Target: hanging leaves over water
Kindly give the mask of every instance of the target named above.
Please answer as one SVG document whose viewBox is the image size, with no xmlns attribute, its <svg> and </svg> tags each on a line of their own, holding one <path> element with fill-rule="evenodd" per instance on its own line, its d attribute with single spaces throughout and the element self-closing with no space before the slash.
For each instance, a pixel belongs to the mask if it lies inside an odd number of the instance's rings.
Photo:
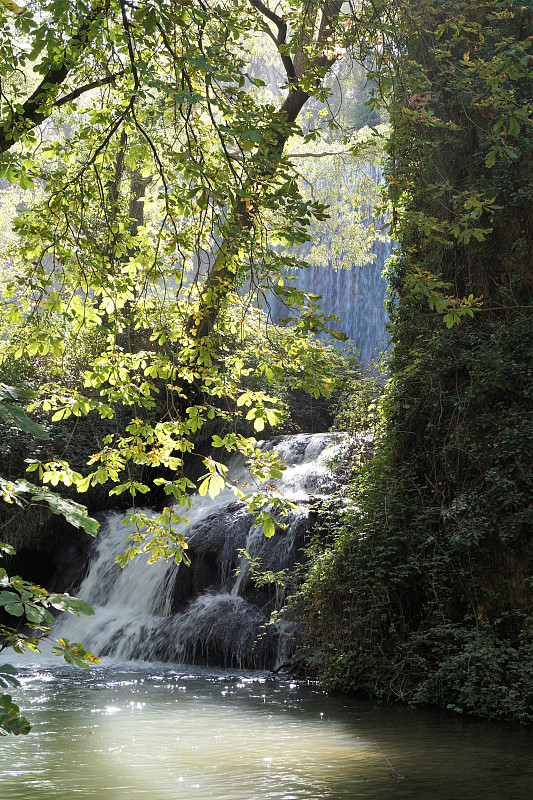
<svg viewBox="0 0 533 800">
<path fill-rule="evenodd" d="M 80 16 L 75 9 L 44 5 L 39 16 L 17 15 L 4 24 L 12 47 L 2 72 L 12 80 L 3 89 L 0 131 L 0 173 L 30 190 L 36 180 L 45 199 L 31 203 L 13 220 L 19 241 L 14 254 L 18 272 L 8 281 L 6 318 L 19 332 L 5 351 L 11 357 L 64 362 L 72 348 L 98 330 L 104 345 L 75 388 L 48 384 L 32 407 L 51 414 L 55 423 L 93 412 L 108 420 L 131 408 L 132 422 L 105 437 L 102 449 L 91 456 L 89 474 L 74 473 L 60 464 L 32 460 L 28 468 L 50 485 L 76 485 L 81 492 L 111 481 L 113 494 L 129 493 L 133 499 L 150 491 L 150 481 L 131 478 L 130 470 L 163 469 L 174 474 L 165 479 L 165 491 L 182 504 L 191 488 L 183 483 L 183 458 L 193 451 L 200 432 L 216 419 L 221 429 L 234 428 L 241 416 L 259 433 L 284 418 L 280 402 L 262 392 L 249 390 L 244 403 L 242 363 L 226 344 L 255 305 L 264 305 L 269 293 L 278 293 L 292 311 L 277 368 L 300 369 L 303 387 L 317 397 L 331 393 L 333 381 L 308 346 L 293 347 L 294 340 L 328 329 L 315 298 L 283 284 L 282 273 L 299 264 L 296 254 L 279 248 L 308 241 L 310 221 L 324 219 L 324 204 L 302 194 L 286 146 L 290 138 L 304 133 L 298 116 L 309 99 L 328 97 L 321 81 L 346 48 L 349 25 L 341 3 L 290 5 L 283 13 L 262 3 L 148 3 L 138 7 L 106 0 Z M 261 42 L 270 41 L 271 57 L 285 74 L 283 89 L 270 94 L 250 63 Z M 79 507 L 62 505 L 45 494 L 37 498 L 94 534 Z M 221 463 L 200 480 L 198 491 L 213 497 L 225 487 Z M 37 147 L 37 128 L 47 120 L 47 136 Z M 237 437 L 231 446 L 248 456 L 248 447 Z M 269 352 L 256 370 L 272 370 Z M 20 483 L 10 497 L 35 490 Z M 162 539 L 151 554 L 169 552 Z"/>
</svg>

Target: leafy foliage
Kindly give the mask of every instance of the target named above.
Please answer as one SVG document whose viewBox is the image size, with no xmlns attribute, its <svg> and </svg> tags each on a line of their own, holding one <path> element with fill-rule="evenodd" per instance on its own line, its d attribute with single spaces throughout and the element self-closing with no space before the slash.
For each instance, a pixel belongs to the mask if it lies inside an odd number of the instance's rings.
<svg viewBox="0 0 533 800">
<path fill-rule="evenodd" d="M 0 697 L 0 736 L 9 734 L 16 735 L 25 734 L 29 733 L 30 726 L 27 720 L 19 714 L 19 707 L 13 702 L 10 695 L 2 694 Z"/>
<path fill-rule="evenodd" d="M 4 360 L 38 359 L 63 364 L 76 344 L 98 330 L 102 337 L 100 352 L 85 368 L 81 382 L 45 383 L 34 406 L 57 422 L 89 415 L 118 423 L 89 460 L 90 473 L 69 469 L 62 459 L 31 459 L 29 467 L 45 484 L 75 486 L 82 493 L 111 481 L 113 496 L 128 492 L 133 500 L 151 489 L 146 469 L 164 472 L 163 489 L 185 507 L 191 487 L 183 476 L 183 464 L 205 429 L 251 427 L 256 434 L 278 423 L 284 411 L 272 393 L 247 386 L 243 359 L 224 342 L 240 329 L 257 299 L 278 293 L 291 312 L 286 335 L 276 334 L 285 355 L 272 364 L 270 350 L 258 359 L 255 369 L 269 380 L 288 367 L 303 388 L 316 398 L 329 395 L 333 386 L 318 348 L 306 344 L 307 336 L 328 329 L 316 299 L 292 288 L 282 276 L 300 263 L 291 248 L 309 240 L 309 222 L 325 220 L 325 204 L 303 194 L 286 146 L 291 137 L 304 133 L 298 114 L 312 97 L 322 104 L 330 92 L 321 82 L 344 49 L 348 30 L 340 2 L 314 8 L 292 5 L 283 16 L 261 4 L 193 3 L 186 9 L 171 3 L 130 6 L 111 0 L 93 5 L 83 19 L 53 3 L 41 9 L 42 20 L 29 13 L 5 22 L 5 39 L 12 47 L 4 68 L 1 146 L 5 178 L 29 192 L 36 179 L 45 189 L 13 220 L 18 239 L 12 255 L 18 268 L 7 288 L 6 321 L 17 333 L 4 348 Z M 269 95 L 253 61 L 260 41 L 274 43 L 271 57 L 285 74 L 284 91 Z M 210 459 L 198 490 L 214 497 L 225 485 L 222 465 Z M 169 528 L 161 521 L 165 532 L 151 540 L 152 552 L 184 558 L 185 538 L 168 547 Z M 36 148 L 36 128 L 47 118 L 50 135 Z M 248 438 L 237 435 L 230 445 L 249 457 Z M 29 67 L 34 63 L 36 87 L 32 94 Z M 273 524 L 264 508 L 265 531 Z M 90 61 L 96 74 L 87 75 Z"/>
<path fill-rule="evenodd" d="M 358 509 L 345 514 L 334 527 L 334 543 L 318 556 L 300 598 L 327 685 L 358 693 L 441 705 L 459 711 L 528 722 L 533 720 L 531 691 L 533 598 L 530 579 L 533 569 L 531 501 L 532 379 L 531 253 L 531 128 L 524 123 L 531 107 L 531 8 L 513 1 L 464 3 L 436 3 L 371 5 L 382 13 L 374 35 L 383 39 L 374 74 L 389 102 L 392 130 L 387 171 L 394 208 L 392 221 L 402 250 L 390 268 L 393 351 L 388 392 L 382 402 L 378 454 L 372 466 L 364 465 L 354 485 Z M 388 72 L 387 61 L 399 69 Z"/>
<path fill-rule="evenodd" d="M 21 653 L 28 649 L 38 652 L 39 639 L 48 634 L 54 621 L 52 610 L 88 614 L 94 613 L 92 607 L 83 601 L 65 594 L 51 593 L 36 584 L 24 580 L 19 576 L 9 576 L 4 568 L 0 568 L 0 651 L 10 647 L 16 652 Z M 0 477 L 0 489 L 3 501 L 24 507 L 28 504 L 23 495 L 29 494 L 33 501 L 45 501 L 54 513 L 61 514 L 74 526 L 81 527 L 88 533 L 96 535 L 98 523 L 88 516 L 86 509 L 78 504 L 64 499 L 48 489 L 35 486 L 27 481 L 19 480 L 14 483 Z M 25 411 L 14 405 L 14 401 L 34 397 L 34 392 L 0 384 L 0 417 L 9 419 L 18 429 L 42 439 L 49 438 L 44 427 L 30 419 Z M 3 693 L 0 697 L 0 735 L 29 733 L 30 727 L 28 721 L 19 714 L 19 708 L 9 695 Z M 86 667 L 88 661 L 96 662 L 100 660 L 78 644 L 72 649 L 68 641 L 61 641 L 57 652 L 62 652 L 67 662 Z M 0 670 L 0 686 L 18 686 L 13 667 L 5 664 Z M 0 543 L 0 553 L 14 555 L 14 548 L 8 544 Z"/>
</svg>

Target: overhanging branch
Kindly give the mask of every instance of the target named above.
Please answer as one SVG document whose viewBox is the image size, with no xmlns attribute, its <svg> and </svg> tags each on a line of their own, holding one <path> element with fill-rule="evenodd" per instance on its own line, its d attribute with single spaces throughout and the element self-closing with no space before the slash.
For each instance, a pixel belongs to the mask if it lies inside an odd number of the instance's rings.
<svg viewBox="0 0 533 800">
<path fill-rule="evenodd" d="M 14 145 L 21 135 L 39 125 L 49 116 L 57 105 L 56 97 L 59 90 L 71 71 L 79 62 L 90 40 L 91 30 L 93 24 L 103 12 L 107 11 L 109 7 L 109 0 L 101 0 L 91 11 L 81 24 L 76 34 L 72 36 L 65 46 L 63 59 L 60 66 L 50 68 L 38 86 L 32 94 L 22 105 L 21 110 L 11 114 L 0 129 L 0 153 L 6 152 Z M 62 104 L 68 101 L 64 100 Z"/>
<path fill-rule="evenodd" d="M 73 91 L 57 100 L 54 104 L 54 108 L 59 108 L 68 103 L 73 101 L 83 94 L 93 89 L 101 87 L 112 83 L 117 79 L 123 76 L 126 72 L 126 70 L 121 70 L 120 72 L 113 74 L 86 84 Z"/>
</svg>

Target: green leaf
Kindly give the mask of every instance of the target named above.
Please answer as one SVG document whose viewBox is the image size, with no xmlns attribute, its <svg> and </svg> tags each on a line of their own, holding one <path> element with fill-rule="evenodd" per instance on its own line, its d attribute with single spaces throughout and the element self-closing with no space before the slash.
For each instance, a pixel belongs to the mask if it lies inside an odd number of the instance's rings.
<svg viewBox="0 0 533 800">
<path fill-rule="evenodd" d="M 35 422 L 21 409 L 9 403 L 0 402 L 0 417 L 5 421 L 14 425 L 24 432 L 29 434 L 38 439 L 43 440 L 49 440 L 49 435 L 43 425 Z"/>
<path fill-rule="evenodd" d="M 275 533 L 275 525 L 273 520 L 271 516 L 265 513 L 263 517 L 263 532 L 266 537 L 271 538 Z"/>
<path fill-rule="evenodd" d="M 19 686 L 19 680 L 15 677 L 17 674 L 17 670 L 12 666 L 8 664 L 3 664 L 5 665 L 0 665 L 0 685 L 5 687 L 14 686 L 14 687 Z"/>
<path fill-rule="evenodd" d="M 24 603 L 24 609 L 25 615 L 28 621 L 32 623 L 40 623 L 44 620 L 45 616 L 45 612 L 43 608 L 39 608 L 34 604 L 28 603 Z"/>
<path fill-rule="evenodd" d="M 29 733 L 31 727 L 26 718 L 19 714 L 19 708 L 12 700 L 11 696 L 5 694 L 0 696 L 0 735 L 24 735 Z"/>
<path fill-rule="evenodd" d="M 5 175 L 6 179 L 11 183 L 15 183 L 17 181 L 18 175 L 17 171 L 16 171 L 12 165 L 8 165 Z"/>
<path fill-rule="evenodd" d="M 201 496 L 205 496 L 207 493 L 209 488 L 210 478 L 211 477 L 206 477 L 199 486 L 198 488 L 198 492 Z"/>
<path fill-rule="evenodd" d="M 520 125 L 517 119 L 513 116 L 512 115 L 510 119 L 509 130 L 509 134 L 512 136 L 518 137 L 520 134 Z"/>
<path fill-rule="evenodd" d="M 21 617 L 24 615 L 24 608 L 23 604 L 19 601 L 14 601 L 16 602 L 6 603 L 4 607 L 6 612 L 12 616 Z"/>
<path fill-rule="evenodd" d="M 76 485 L 77 490 L 80 494 L 85 492 L 89 489 L 91 482 L 91 477 L 90 475 L 79 481 Z"/>
<path fill-rule="evenodd" d="M 248 130 L 243 133 L 243 140 L 250 140 L 256 143 L 261 143 L 261 135 L 259 131 L 255 130 Z"/>
<path fill-rule="evenodd" d="M 34 184 L 32 180 L 27 174 L 23 173 L 22 173 L 20 177 L 20 185 L 23 190 L 34 189 Z"/>
<path fill-rule="evenodd" d="M 267 419 L 270 425 L 274 426 L 276 425 L 278 421 L 278 417 L 275 412 L 267 408 L 266 413 Z"/>
<path fill-rule="evenodd" d="M 91 616 L 94 615 L 94 608 L 87 602 L 79 598 L 75 598 L 68 595 L 63 595 L 66 610 L 76 615 L 83 614 L 87 616 Z"/>
</svg>

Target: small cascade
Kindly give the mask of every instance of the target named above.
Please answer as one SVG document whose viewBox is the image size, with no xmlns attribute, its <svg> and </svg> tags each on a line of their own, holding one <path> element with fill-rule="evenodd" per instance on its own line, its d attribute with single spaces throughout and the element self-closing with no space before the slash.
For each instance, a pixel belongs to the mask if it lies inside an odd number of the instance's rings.
<svg viewBox="0 0 533 800">
<path fill-rule="evenodd" d="M 325 484 L 329 460 L 343 445 L 343 437 L 330 434 L 299 434 L 263 444 L 264 449 L 277 451 L 287 464 L 283 477 L 274 482 L 279 491 L 297 506 L 285 520 L 288 528 L 267 539 L 246 507 L 228 488 L 214 499 L 196 496 L 184 531 L 188 537 L 191 566 L 162 561 L 149 565 L 145 557 L 139 556 L 122 569 L 115 562 L 116 555 L 125 549 L 125 538 L 130 531 L 118 513 L 108 514 L 93 549 L 87 574 L 76 594 L 95 607 L 95 616 L 62 620 L 56 627 L 54 634 L 80 641 L 98 655 L 121 660 L 153 660 L 227 667 L 267 668 L 276 666 L 279 657 L 286 660 L 288 624 L 280 622 L 265 627 L 272 611 L 279 609 L 284 601 L 282 586 L 257 586 L 249 564 L 255 564 L 260 571 L 277 572 L 291 568 L 298 559 L 300 549 L 311 524 L 308 502 L 310 495 L 319 496 Z M 233 481 L 243 483 L 250 477 L 242 461 L 233 456 L 228 473 Z"/>
</svg>

